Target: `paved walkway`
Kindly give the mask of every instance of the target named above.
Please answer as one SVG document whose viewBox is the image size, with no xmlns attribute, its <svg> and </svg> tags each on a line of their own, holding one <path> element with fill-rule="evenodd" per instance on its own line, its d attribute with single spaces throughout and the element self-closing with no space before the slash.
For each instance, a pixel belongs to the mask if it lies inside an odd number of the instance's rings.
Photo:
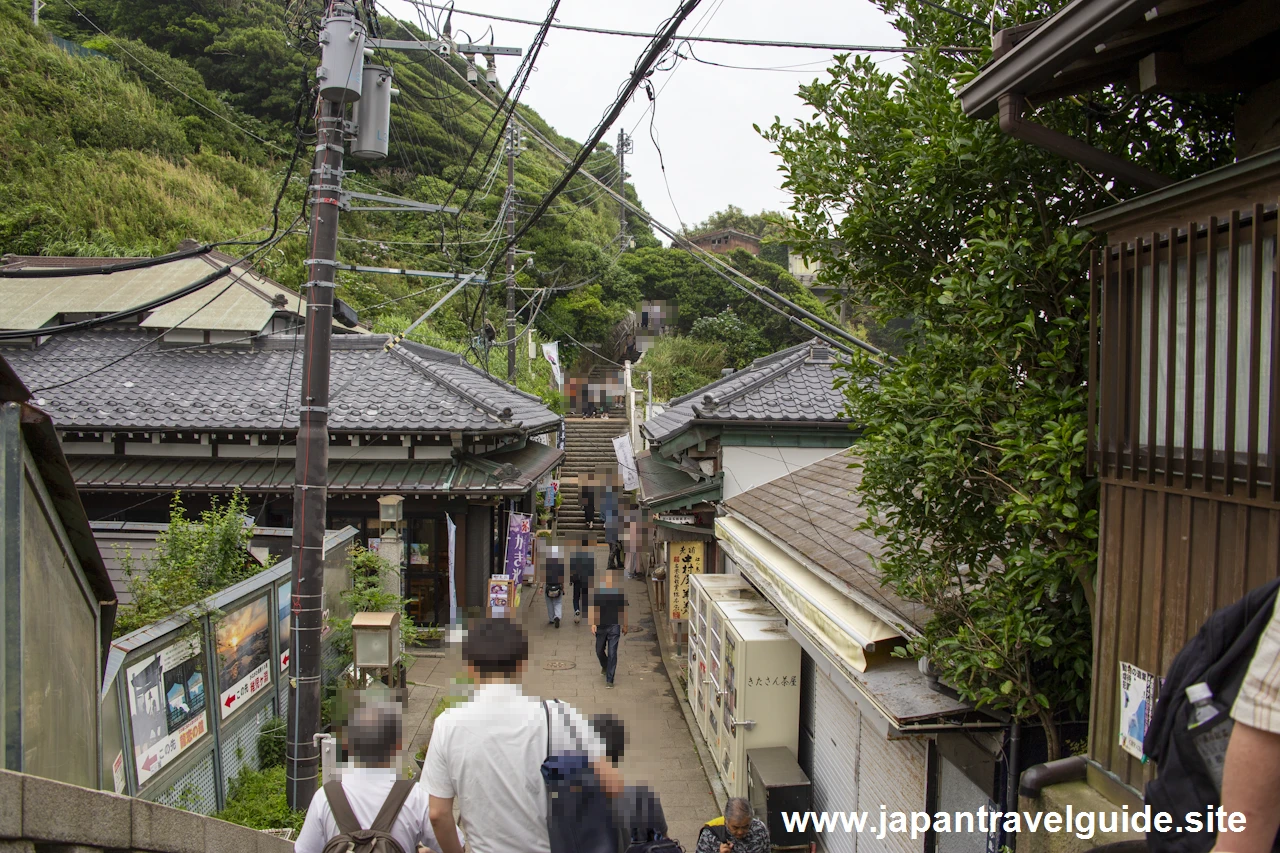
<svg viewBox="0 0 1280 853">
<path fill-rule="evenodd" d="M 700 825 L 719 811 L 684 715 L 663 665 L 645 581 L 623 581 L 628 600 L 631 631 L 621 641 L 614 689 L 607 690 L 594 651 L 594 642 L 584 613 L 581 624 L 573 623 L 571 601 L 566 600 L 566 617 L 558 630 L 546 622 L 545 598 L 531 587 L 524 587 L 520 617 L 530 637 L 530 660 L 524 683 L 526 694 L 565 700 L 585 715 L 608 712 L 624 720 L 629 742 L 621 768 L 628 784 L 646 783 L 657 791 L 669 824 L 670 835 L 692 851 Z M 415 751 L 429 736 L 429 714 L 455 674 L 461 671 L 460 652 L 455 646 L 442 658 L 419 658 L 407 676 L 412 685 L 406 720 L 408 740 Z"/>
</svg>

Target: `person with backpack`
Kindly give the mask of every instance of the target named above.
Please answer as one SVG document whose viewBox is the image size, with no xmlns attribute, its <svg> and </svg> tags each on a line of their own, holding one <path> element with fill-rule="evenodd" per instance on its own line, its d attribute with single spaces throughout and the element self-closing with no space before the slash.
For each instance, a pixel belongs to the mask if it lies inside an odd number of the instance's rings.
<svg viewBox="0 0 1280 853">
<path fill-rule="evenodd" d="M 462 642 L 462 655 L 475 688 L 469 701 L 444 711 L 435 721 L 421 779 L 429 798 L 429 817 L 442 853 L 463 853 L 454 818 L 455 801 L 471 853 L 557 853 L 565 848 L 564 836 L 594 830 L 598 836 L 615 838 L 606 798 L 622 793 L 622 778 L 606 758 L 603 743 L 580 714 L 563 702 L 543 702 L 522 693 L 521 682 L 528 661 L 529 642 L 521 626 L 504 618 L 475 619 Z M 563 809 L 569 799 L 582 808 L 577 823 L 563 821 Z M 567 778 L 578 786 L 576 792 L 560 783 Z M 585 844 L 578 847 L 586 853 L 598 851 Z M 590 777 L 590 791 L 581 781 Z"/>
<path fill-rule="evenodd" d="M 649 786 L 624 786 L 623 794 L 613 801 L 614 819 L 619 835 L 618 853 L 680 853 L 682 849 L 677 842 L 667 837 L 668 827 L 658 795 Z M 611 714 L 597 714 L 590 718 L 591 726 L 604 742 L 606 756 L 616 768 L 625 754 L 626 736 L 625 725 L 621 719 Z"/>
<path fill-rule="evenodd" d="M 402 747 L 402 722 L 400 705 L 396 703 L 374 703 L 355 709 L 346 731 L 347 748 L 357 766 L 345 771 L 340 780 L 328 782 L 314 795 L 294 847 L 298 853 L 417 853 L 419 846 L 440 851 L 428 814 L 428 798 L 425 791 L 410 780 L 400 780 L 394 766 L 395 760 Z"/>
<path fill-rule="evenodd" d="M 723 817 L 710 820 L 700 831 L 695 853 L 769 853 L 771 848 L 768 828 L 762 821 L 754 817 L 751 805 L 745 798 L 734 797 L 726 802 Z"/>
<path fill-rule="evenodd" d="M 1218 835 L 1215 853 L 1266 853 L 1280 847 L 1280 699 L 1280 608 L 1273 607 L 1271 616 L 1252 656 L 1242 684 L 1231 711 L 1234 723 L 1225 757 L 1222 788 L 1222 807 L 1227 814 L 1240 813 L 1245 816 L 1244 831 Z"/>
<path fill-rule="evenodd" d="M 548 619 L 548 624 L 553 624 L 558 630 L 561 621 L 563 606 L 564 584 L 564 562 L 558 547 L 552 546 L 544 562 L 544 570 L 543 593 L 546 600 Z"/>
</svg>

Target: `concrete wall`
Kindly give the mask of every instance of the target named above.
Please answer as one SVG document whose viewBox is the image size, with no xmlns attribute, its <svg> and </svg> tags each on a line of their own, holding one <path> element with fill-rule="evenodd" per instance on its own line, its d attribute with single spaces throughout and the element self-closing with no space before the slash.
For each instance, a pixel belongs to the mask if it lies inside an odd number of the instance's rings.
<svg viewBox="0 0 1280 853">
<path fill-rule="evenodd" d="M 841 451 L 837 448 L 724 446 L 721 450 L 724 475 L 723 497 L 726 499 L 783 476 Z"/>
<path fill-rule="evenodd" d="M 0 406 L 0 560 L 0 721 L 1 767 L 95 787 L 99 779 L 99 748 L 98 687 L 100 683 L 99 606 L 22 431 L 17 405 Z"/>
<path fill-rule="evenodd" d="M 0 851 L 7 853 L 29 853 L 56 848 L 84 853 L 125 850 L 153 853 L 291 853 L 293 843 L 251 829 L 153 803 L 46 780 L 31 775 L 0 771 Z"/>
</svg>

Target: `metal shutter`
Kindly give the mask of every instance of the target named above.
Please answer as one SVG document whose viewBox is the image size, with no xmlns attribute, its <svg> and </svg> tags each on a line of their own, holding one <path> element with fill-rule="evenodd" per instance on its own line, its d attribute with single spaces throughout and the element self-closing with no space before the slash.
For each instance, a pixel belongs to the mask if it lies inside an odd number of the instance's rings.
<svg viewBox="0 0 1280 853">
<path fill-rule="evenodd" d="M 927 743 L 922 737 L 888 741 L 869 728 L 863 732 L 860 743 L 859 768 L 860 790 L 865 810 L 878 809 L 883 803 L 889 813 L 923 811 L 926 807 Z M 876 833 L 861 835 L 857 853 L 921 853 L 924 849 L 924 835 L 913 841 L 908 833 L 887 833 L 884 839 L 876 840 Z"/>
<path fill-rule="evenodd" d="M 814 685 L 814 737 L 811 778 L 813 793 L 813 807 L 815 811 L 852 811 L 860 808 L 857 769 L 861 723 L 859 711 L 840 692 L 833 682 L 816 667 L 812 667 Z M 820 849 L 834 853 L 855 853 L 855 834 L 836 832 L 818 834 L 817 839 Z"/>
</svg>

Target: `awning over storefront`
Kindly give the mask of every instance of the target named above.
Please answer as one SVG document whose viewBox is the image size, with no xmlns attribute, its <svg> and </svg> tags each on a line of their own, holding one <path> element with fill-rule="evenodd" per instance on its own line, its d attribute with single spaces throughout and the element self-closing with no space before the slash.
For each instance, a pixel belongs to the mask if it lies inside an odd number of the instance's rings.
<svg viewBox="0 0 1280 853">
<path fill-rule="evenodd" d="M 640 503 L 647 509 L 654 512 L 684 509 L 704 502 L 718 500 L 722 493 L 722 475 L 718 473 L 713 477 L 701 480 L 688 473 L 665 463 L 647 450 L 635 456 L 640 485 Z"/>
<path fill-rule="evenodd" d="M 465 456 L 455 460 L 334 460 L 329 465 L 329 492 L 352 494 L 458 495 L 477 494 L 507 496 L 524 494 L 565 455 L 563 451 L 533 441 L 518 450 L 481 456 Z M 69 459 L 73 476 L 80 490 L 103 491 L 239 490 L 246 492 L 282 492 L 291 489 L 294 479 L 293 460 L 173 459 L 137 457 L 73 457 Z"/>
<path fill-rule="evenodd" d="M 973 723 L 974 710 L 970 705 L 931 688 L 914 660 L 891 657 L 889 643 L 902 638 L 902 631 L 886 623 L 820 577 L 812 569 L 739 519 L 721 516 L 715 523 L 718 541 L 723 551 L 739 566 L 741 571 L 786 618 L 789 631 L 832 679 L 849 687 L 850 698 L 885 723 L 885 734 L 901 733 L 931 725 L 949 728 Z M 994 721 L 980 720 L 977 725 L 992 725 Z"/>
</svg>

